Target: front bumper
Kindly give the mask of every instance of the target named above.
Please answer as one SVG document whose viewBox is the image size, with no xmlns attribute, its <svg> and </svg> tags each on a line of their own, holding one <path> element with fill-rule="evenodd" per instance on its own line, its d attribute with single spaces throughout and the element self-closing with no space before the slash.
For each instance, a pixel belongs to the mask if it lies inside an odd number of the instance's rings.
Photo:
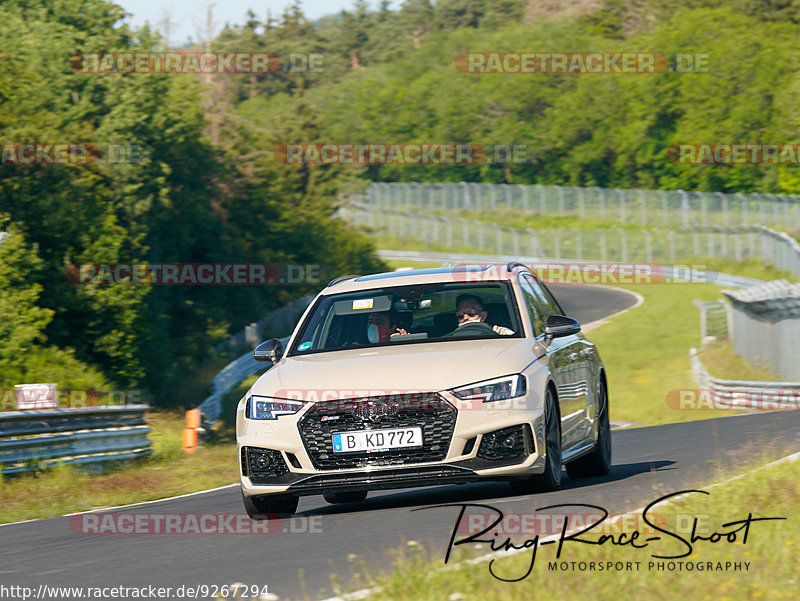
<svg viewBox="0 0 800 601">
<path fill-rule="evenodd" d="M 322 445 L 329 432 L 320 431 L 319 412 L 304 411 L 296 416 L 286 416 L 272 422 L 247 420 L 240 416 L 238 441 L 242 491 L 247 496 L 280 495 L 284 494 L 307 495 L 334 492 L 377 490 L 523 478 L 544 472 L 544 420 L 540 410 L 519 407 L 519 399 L 462 410 L 454 410 L 452 427 L 445 438 L 442 433 L 447 416 L 440 413 L 430 419 L 432 425 L 427 430 L 435 433 L 434 442 L 446 444 L 437 457 L 438 461 L 425 461 L 432 453 L 411 455 L 404 453 L 375 453 L 366 458 L 342 460 L 342 469 L 331 462 L 332 456 Z M 270 453 L 272 461 L 263 462 L 274 466 L 267 473 L 258 471 L 255 460 L 259 453 Z M 507 453 L 501 444 L 511 438 L 515 438 L 515 444 L 525 446 L 521 453 Z M 312 436 L 303 435 L 309 424 L 315 429 Z M 336 428 L 349 427 L 344 421 L 339 421 Z M 392 424 L 383 423 L 372 427 L 385 427 Z"/>
</svg>

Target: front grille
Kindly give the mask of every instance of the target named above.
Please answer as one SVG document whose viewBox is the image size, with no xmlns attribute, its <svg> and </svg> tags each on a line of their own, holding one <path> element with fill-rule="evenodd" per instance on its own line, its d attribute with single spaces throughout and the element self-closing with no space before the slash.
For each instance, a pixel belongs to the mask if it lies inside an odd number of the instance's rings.
<svg viewBox="0 0 800 601">
<path fill-rule="evenodd" d="M 317 403 L 300 419 L 298 427 L 305 447 L 315 467 L 321 470 L 356 468 L 368 466 L 398 466 L 442 460 L 446 457 L 456 420 L 457 410 L 437 393 L 426 394 L 386 396 L 357 399 L 329 401 Z M 423 446 L 419 448 L 396 449 L 379 452 L 360 452 L 344 454 L 333 454 L 332 433 L 395 428 L 415 427 L 422 427 Z"/>
<path fill-rule="evenodd" d="M 530 454 L 533 449 L 531 430 L 529 424 L 525 424 L 494 431 L 483 435 L 477 454 L 478 458 L 490 461 L 504 461 L 523 458 Z"/>
<path fill-rule="evenodd" d="M 275 479 L 289 472 L 288 466 L 284 460 L 282 455 L 279 451 L 253 447 L 242 447 L 241 452 L 241 460 L 242 474 L 249 477 L 253 484 L 266 484 Z"/>
</svg>

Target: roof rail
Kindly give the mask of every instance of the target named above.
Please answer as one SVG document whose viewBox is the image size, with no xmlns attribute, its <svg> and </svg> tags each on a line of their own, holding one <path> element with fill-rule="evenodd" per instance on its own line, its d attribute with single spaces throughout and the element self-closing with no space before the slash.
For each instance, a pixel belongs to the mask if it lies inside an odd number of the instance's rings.
<svg viewBox="0 0 800 601">
<path fill-rule="evenodd" d="M 522 267 L 524 269 L 528 270 L 528 267 L 524 264 L 520 262 L 516 261 L 512 261 L 508 263 L 507 262 L 506 268 L 509 272 L 513 272 L 514 268 L 518 267 Z"/>
<path fill-rule="evenodd" d="M 345 275 L 337 277 L 330 281 L 326 287 L 330 287 L 334 285 L 343 281 L 359 277 L 361 275 L 357 274 L 355 275 Z"/>
</svg>

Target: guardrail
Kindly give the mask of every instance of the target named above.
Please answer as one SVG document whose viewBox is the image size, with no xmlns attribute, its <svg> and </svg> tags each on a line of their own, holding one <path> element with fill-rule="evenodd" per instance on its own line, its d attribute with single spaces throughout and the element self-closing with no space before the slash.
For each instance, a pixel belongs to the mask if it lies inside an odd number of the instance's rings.
<svg viewBox="0 0 800 601">
<path fill-rule="evenodd" d="M 76 465 L 99 464 L 149 455 L 151 442 L 146 438 L 151 429 L 145 425 L 144 414 L 149 405 L 126 405 L 101 407 L 0 412 L 0 471 L 4 476 L 46 468 L 58 464 Z"/>
<path fill-rule="evenodd" d="M 732 315 L 730 306 L 724 300 L 706 301 L 702 301 L 696 300 L 692 302 L 697 306 L 700 311 L 701 346 L 712 340 L 723 339 L 727 339 L 732 331 Z M 744 286 L 742 288 L 748 288 Z"/>
<path fill-rule="evenodd" d="M 788 397 L 792 400 L 786 405 L 796 408 L 796 400 L 800 394 L 800 382 L 774 381 L 752 381 L 720 379 L 712 377 L 703 365 L 699 358 L 698 349 L 692 348 L 690 352 L 690 357 L 692 373 L 696 383 L 703 389 L 707 390 L 716 406 L 724 404 L 736 409 L 746 409 L 761 410 L 779 407 Z"/>
</svg>

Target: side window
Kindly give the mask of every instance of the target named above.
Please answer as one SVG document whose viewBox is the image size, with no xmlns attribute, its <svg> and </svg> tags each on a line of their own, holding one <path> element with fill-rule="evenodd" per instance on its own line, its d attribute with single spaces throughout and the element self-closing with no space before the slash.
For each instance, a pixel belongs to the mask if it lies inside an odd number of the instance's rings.
<svg viewBox="0 0 800 601">
<path fill-rule="evenodd" d="M 564 311 L 549 289 L 545 285 L 540 283 L 539 285 L 545 296 L 548 300 L 550 305 L 552 306 L 554 310 L 552 314 L 557 314 L 564 315 Z"/>
<path fill-rule="evenodd" d="M 528 274 L 523 274 L 522 276 L 527 282 L 536 298 L 539 305 L 544 315 L 543 320 L 547 316 L 556 314 L 560 314 L 560 309 L 558 305 L 547 290 L 538 282 Z"/>
<path fill-rule="evenodd" d="M 532 321 L 534 329 L 534 335 L 538 335 L 544 332 L 544 312 L 541 303 L 536 294 L 529 278 L 522 275 L 520 277 L 520 284 Z"/>
</svg>

